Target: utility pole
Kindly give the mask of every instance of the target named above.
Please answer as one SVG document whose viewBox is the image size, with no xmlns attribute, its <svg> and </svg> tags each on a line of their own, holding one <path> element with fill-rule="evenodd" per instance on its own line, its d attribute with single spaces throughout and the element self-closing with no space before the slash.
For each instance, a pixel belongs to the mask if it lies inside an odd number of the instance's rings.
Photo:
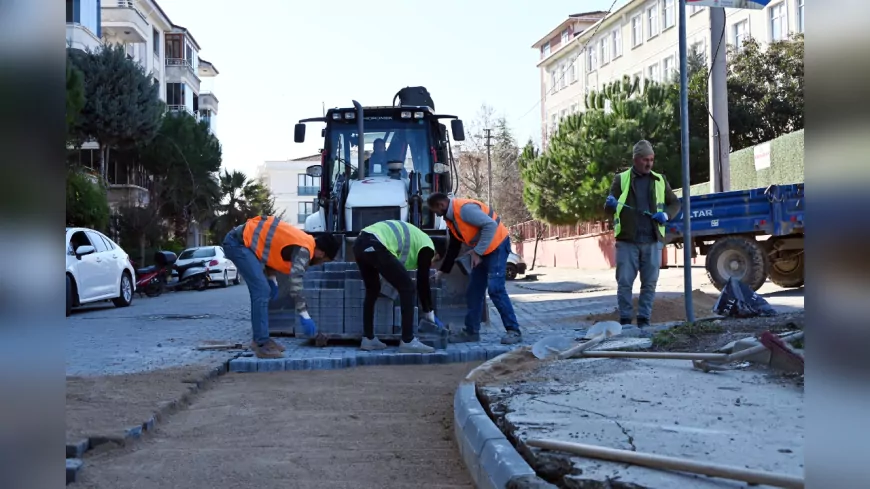
<svg viewBox="0 0 870 489">
<path fill-rule="evenodd" d="M 728 116 L 727 70 L 726 53 L 727 49 L 725 36 L 726 14 L 725 9 L 721 7 L 709 7 L 711 40 L 710 45 L 711 64 L 710 79 L 708 85 L 708 97 L 711 115 L 709 125 L 710 180 L 712 192 L 726 192 L 730 190 L 730 144 Z"/>
<path fill-rule="evenodd" d="M 692 252 L 694 244 L 691 238 L 690 179 L 689 140 L 688 92 L 687 31 L 687 11 L 686 0 L 678 0 L 678 8 L 679 22 L 678 26 L 679 38 L 680 81 L 681 152 L 683 197 L 682 202 L 684 245 L 684 297 L 686 312 L 686 318 L 689 323 L 694 323 L 695 319 L 692 297 L 692 271 L 691 266 Z"/>
<path fill-rule="evenodd" d="M 490 151 L 491 145 L 490 141 L 491 139 L 491 129 L 487 128 L 484 129 L 486 133 L 485 137 L 486 141 L 485 145 L 487 149 L 488 180 L 488 200 L 487 204 L 491 209 L 493 204 L 492 181 L 493 177 L 492 172 L 491 153 Z"/>
</svg>

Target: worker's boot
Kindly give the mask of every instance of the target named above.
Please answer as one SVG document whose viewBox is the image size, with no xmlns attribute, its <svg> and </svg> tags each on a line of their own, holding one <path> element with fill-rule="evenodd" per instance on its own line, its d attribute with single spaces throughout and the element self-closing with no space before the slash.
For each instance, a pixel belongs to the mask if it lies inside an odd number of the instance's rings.
<svg viewBox="0 0 870 489">
<path fill-rule="evenodd" d="M 369 339 L 363 336 L 361 343 L 360 348 L 365 351 L 381 350 L 387 348 L 387 345 L 382 342 L 376 337 Z"/>
<path fill-rule="evenodd" d="M 268 342 L 267 340 L 267 345 L 283 353 L 286 349 L 284 346 L 278 343 L 273 339 L 269 338 Z"/>
<path fill-rule="evenodd" d="M 632 323 L 632 319 L 630 318 L 620 318 L 619 322 L 621 326 L 631 325 Z"/>
<path fill-rule="evenodd" d="M 510 345 L 516 344 L 522 341 L 522 336 L 520 331 L 516 330 L 508 330 L 505 335 L 501 339 L 501 344 Z"/>
<path fill-rule="evenodd" d="M 283 353 L 276 348 L 272 346 L 267 342 L 260 346 L 256 342 L 252 342 L 250 346 L 256 357 L 262 359 L 266 359 L 283 358 Z"/>
<path fill-rule="evenodd" d="M 476 333 L 470 333 L 465 330 L 461 330 L 456 332 L 452 332 L 447 340 L 451 343 L 459 343 L 480 342 L 480 335 Z"/>
<path fill-rule="evenodd" d="M 398 351 L 401 353 L 431 353 L 435 351 L 435 348 L 424 344 L 420 342 L 418 338 L 414 338 L 411 342 L 406 343 L 403 341 L 401 341 Z"/>
<path fill-rule="evenodd" d="M 649 319 L 648 318 L 638 317 L 637 320 L 637 326 L 640 328 L 649 327 L 651 323 Z"/>
</svg>

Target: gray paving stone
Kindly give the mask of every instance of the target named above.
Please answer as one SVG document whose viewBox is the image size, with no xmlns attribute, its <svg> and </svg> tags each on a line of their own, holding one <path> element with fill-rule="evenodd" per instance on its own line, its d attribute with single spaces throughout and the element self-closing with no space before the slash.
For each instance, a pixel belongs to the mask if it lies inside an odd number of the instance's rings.
<svg viewBox="0 0 870 489">
<path fill-rule="evenodd" d="M 75 458 L 81 458 L 85 452 L 89 449 L 90 443 L 88 439 L 83 439 L 73 442 L 66 442 L 66 459 Z"/>
<path fill-rule="evenodd" d="M 491 439 L 486 441 L 480 457 L 479 467 L 480 477 L 478 483 L 481 487 L 504 488 L 510 480 L 516 477 L 526 475 L 535 475 L 534 471 L 505 437 L 501 439 Z"/>
<path fill-rule="evenodd" d="M 81 471 L 83 466 L 82 460 L 75 458 L 66 458 L 66 483 L 69 484 L 77 481 L 78 475 Z"/>
<path fill-rule="evenodd" d="M 137 439 L 141 437 L 143 430 L 143 426 L 141 425 L 130 427 L 125 430 L 125 438 Z"/>
</svg>

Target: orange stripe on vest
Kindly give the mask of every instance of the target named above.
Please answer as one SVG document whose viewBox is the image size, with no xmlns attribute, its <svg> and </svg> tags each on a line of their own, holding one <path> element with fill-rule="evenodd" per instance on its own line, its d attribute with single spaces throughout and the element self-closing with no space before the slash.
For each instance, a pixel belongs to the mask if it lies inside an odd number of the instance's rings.
<svg viewBox="0 0 870 489">
<path fill-rule="evenodd" d="M 501 223 L 498 215 L 485 204 L 476 200 L 470 199 L 452 198 L 454 223 L 447 219 L 445 219 L 446 224 L 455 237 L 472 248 L 477 245 L 480 233 L 480 229 L 463 221 L 461 217 L 461 210 L 464 205 L 471 204 L 476 204 L 497 223 L 497 229 L 494 237 L 484 254 L 488 254 L 495 250 L 507 237 L 509 233 L 508 229 Z"/>
<path fill-rule="evenodd" d="M 262 264 L 284 274 L 289 274 L 293 263 L 283 260 L 281 254 L 282 249 L 288 246 L 298 246 L 308 249 L 310 257 L 314 257 L 315 242 L 313 237 L 301 230 L 272 216 L 259 216 L 248 220 L 243 231 L 243 240 L 245 245 L 253 251 Z"/>
</svg>

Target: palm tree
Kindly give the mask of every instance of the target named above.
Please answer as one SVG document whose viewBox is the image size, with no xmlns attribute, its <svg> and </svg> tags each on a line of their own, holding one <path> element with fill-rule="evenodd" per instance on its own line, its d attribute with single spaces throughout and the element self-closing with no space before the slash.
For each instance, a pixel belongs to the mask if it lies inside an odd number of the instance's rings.
<svg viewBox="0 0 870 489">
<path fill-rule="evenodd" d="M 219 178 L 220 196 L 219 213 L 213 224 L 212 228 L 219 237 L 228 232 L 235 226 L 244 222 L 248 219 L 258 215 L 274 215 L 274 200 L 268 188 L 261 182 L 257 180 L 249 180 L 246 174 L 237 170 L 230 172 L 225 169 Z"/>
</svg>

